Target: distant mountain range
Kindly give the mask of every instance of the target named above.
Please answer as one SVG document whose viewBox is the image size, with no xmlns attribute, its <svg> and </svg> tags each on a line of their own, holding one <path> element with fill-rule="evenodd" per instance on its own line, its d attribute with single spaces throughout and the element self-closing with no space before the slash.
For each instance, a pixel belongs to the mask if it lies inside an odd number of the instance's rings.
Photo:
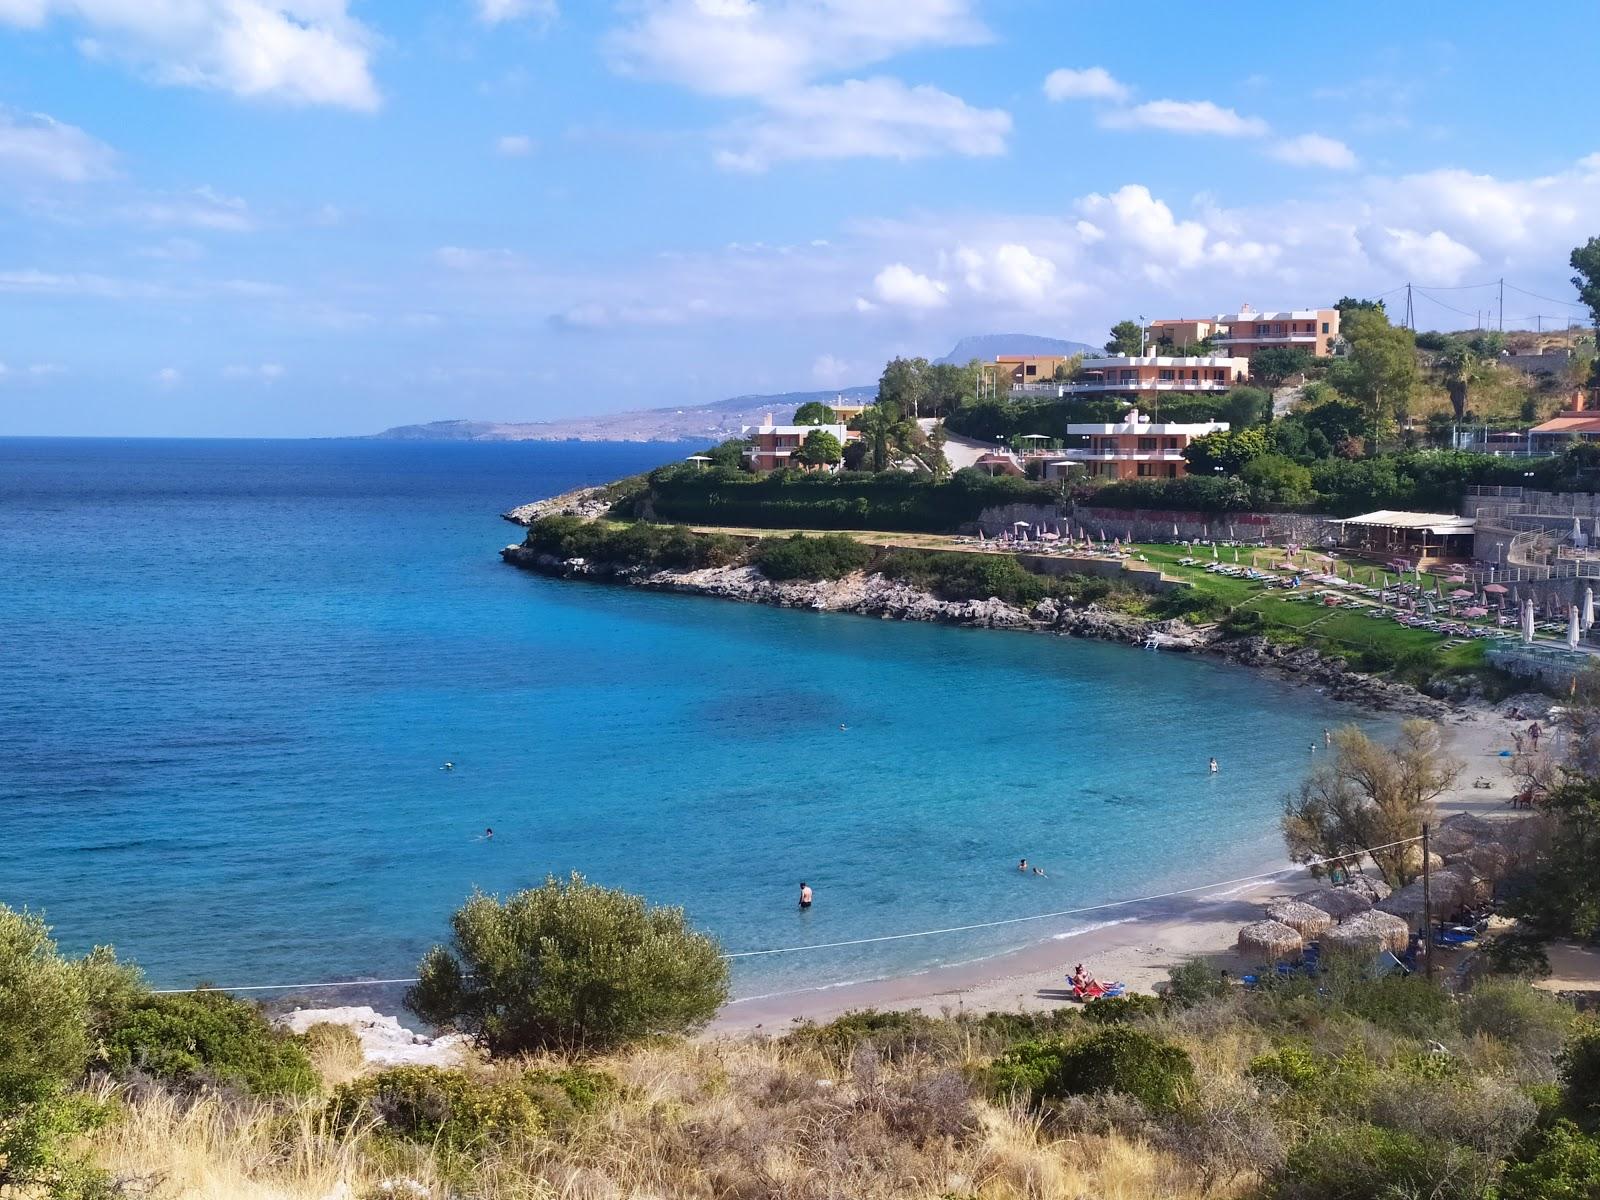
<svg viewBox="0 0 1600 1200">
<path fill-rule="evenodd" d="M 800 406 L 811 401 L 829 402 L 840 396 L 858 402 L 871 400 L 876 394 L 876 383 L 816 391 L 742 395 L 702 405 L 638 410 L 537 422 L 520 422 L 456 419 L 393 427 L 370 437 L 387 440 L 500 442 L 507 441 L 718 441 L 738 434 L 743 427 L 761 423 L 769 413 L 782 423 Z M 990 334 L 963 338 L 938 363 L 965 363 L 974 358 L 989 360 L 1000 354 L 1071 354 L 1094 351 L 1086 344 L 1029 334 Z"/>
</svg>

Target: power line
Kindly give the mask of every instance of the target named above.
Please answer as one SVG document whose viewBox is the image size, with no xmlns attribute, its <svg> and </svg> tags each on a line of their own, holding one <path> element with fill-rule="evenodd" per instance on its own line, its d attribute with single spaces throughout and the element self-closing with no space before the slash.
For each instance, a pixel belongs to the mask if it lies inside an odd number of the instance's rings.
<svg viewBox="0 0 1600 1200">
<path fill-rule="evenodd" d="M 1563 300 L 1535 293 L 1519 287 L 1513 284 L 1508 283 L 1504 285 L 1512 290 L 1537 299 L 1574 308 L 1585 309 L 1586 306 L 1578 302 Z"/>
<path fill-rule="evenodd" d="M 1263 881 L 1311 867 L 1339 861 L 1348 855 L 1308 859 L 1303 863 L 1269 872 L 1081 907 L 951 927 L 861 938 L 828 943 L 812 943 L 783 947 L 724 953 L 719 957 L 728 960 L 826 950 L 979 930 L 1102 911 L 1113 908 L 1145 903 L 1236 884 Z M 417 983 L 417 978 L 362 980 L 285 984 L 247 985 L 214 989 L 229 992 L 243 992 L 337 988 Z M 1421 837 L 1410 837 L 1361 851 L 1370 854 L 1419 841 Z M 180 994 L 194 989 L 157 989 L 154 994 Z"/>
</svg>

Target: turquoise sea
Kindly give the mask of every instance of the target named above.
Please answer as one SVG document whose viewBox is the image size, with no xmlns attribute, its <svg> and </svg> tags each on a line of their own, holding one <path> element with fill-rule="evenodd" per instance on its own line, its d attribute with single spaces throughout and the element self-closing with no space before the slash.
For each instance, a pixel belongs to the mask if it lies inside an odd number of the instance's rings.
<svg viewBox="0 0 1600 1200">
<path fill-rule="evenodd" d="M 1203 659 L 1063 639 L 872 621 L 547 580 L 501 565 L 496 551 L 521 534 L 496 516 L 510 505 L 649 467 L 676 454 L 667 446 L 270 441 L 0 440 L 0 902 L 43 910 L 69 948 L 110 941 L 161 985 L 239 985 L 407 975 L 471 888 L 506 892 L 567 870 L 683 906 L 731 950 L 841 941 L 1055 910 L 1229 877 L 1274 859 L 1279 799 L 1302 775 L 1323 728 L 1354 715 L 1311 692 Z M 912 971 L 1011 949 L 1088 923 L 1087 917 L 738 962 L 735 994 L 749 995 Z M 794 905 L 802 878 L 817 891 L 812 911 Z M 1018 875 L 1019 856 L 1046 867 L 1048 878 Z"/>
</svg>

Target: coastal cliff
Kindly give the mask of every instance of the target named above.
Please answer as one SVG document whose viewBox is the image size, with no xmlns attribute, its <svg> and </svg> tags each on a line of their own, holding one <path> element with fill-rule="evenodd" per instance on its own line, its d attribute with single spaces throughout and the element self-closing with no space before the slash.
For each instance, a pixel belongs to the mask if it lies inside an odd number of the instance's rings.
<svg viewBox="0 0 1600 1200">
<path fill-rule="evenodd" d="M 796 609 L 977 628 L 1040 632 L 1187 652 L 1203 652 L 1319 688 L 1331 697 L 1376 710 L 1439 718 L 1451 713 L 1450 706 L 1408 687 L 1351 670 L 1341 661 L 1308 648 L 1277 644 L 1263 637 L 1224 639 L 1215 627 L 1196 628 L 1179 619 L 1153 619 L 1131 615 L 1094 603 L 1074 607 L 1048 598 L 1026 608 L 994 598 L 953 601 L 877 573 L 858 572 L 837 580 L 772 581 L 748 564 L 689 570 L 662 570 L 565 560 L 515 544 L 500 552 L 508 564 L 551 576 Z M 559 496 L 543 504 L 556 505 L 569 499 Z"/>
</svg>

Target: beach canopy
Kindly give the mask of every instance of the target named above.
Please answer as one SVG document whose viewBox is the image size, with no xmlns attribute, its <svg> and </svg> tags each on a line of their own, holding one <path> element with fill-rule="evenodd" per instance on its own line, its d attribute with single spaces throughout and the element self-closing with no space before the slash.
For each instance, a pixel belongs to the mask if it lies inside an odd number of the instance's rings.
<svg viewBox="0 0 1600 1200">
<path fill-rule="evenodd" d="M 1420 925 L 1424 919 L 1425 901 L 1425 890 L 1422 880 L 1418 879 L 1398 890 L 1377 906 L 1379 911 L 1403 918 L 1412 925 Z M 1441 873 L 1435 873 L 1431 890 L 1431 908 L 1435 919 L 1456 906 L 1460 901 L 1459 888 L 1455 881 L 1443 878 Z"/>
<path fill-rule="evenodd" d="M 1488 610 L 1480 606 L 1472 606 L 1462 609 L 1462 616 L 1468 618 L 1481 618 L 1487 616 Z"/>
<path fill-rule="evenodd" d="M 1459 588 L 1452 591 L 1449 596 L 1453 599 L 1458 600 L 1471 598 L 1474 594 L 1470 589 Z"/>
<path fill-rule="evenodd" d="M 1504 585 L 1496 583 L 1491 583 L 1484 586 L 1483 591 L 1490 594 L 1505 594 L 1509 591 Z"/>
<path fill-rule="evenodd" d="M 1372 955 L 1385 950 L 1398 954 L 1404 953 L 1410 942 L 1410 927 L 1404 919 L 1389 913 L 1373 910 L 1350 918 L 1322 935 L 1321 942 L 1325 948 L 1350 950 Z"/>
<path fill-rule="evenodd" d="M 1298 899 L 1278 900 L 1265 908 L 1266 918 L 1292 928 L 1305 939 L 1313 939 L 1336 923 L 1330 914 Z"/>
<path fill-rule="evenodd" d="M 1294 929 L 1277 921 L 1261 920 L 1242 927 L 1238 933 L 1237 945 L 1240 953 L 1253 962 L 1274 963 L 1298 958 L 1304 950 L 1304 938 Z"/>
<path fill-rule="evenodd" d="M 1352 891 L 1368 899 L 1370 903 L 1375 903 L 1387 897 L 1391 891 L 1389 885 L 1382 880 L 1358 874 L 1351 877 L 1347 890 Z"/>
<path fill-rule="evenodd" d="M 1325 913 L 1337 921 L 1367 911 L 1374 903 L 1373 899 L 1354 888 L 1344 887 L 1322 887 L 1298 894 L 1293 898 Z"/>
</svg>

